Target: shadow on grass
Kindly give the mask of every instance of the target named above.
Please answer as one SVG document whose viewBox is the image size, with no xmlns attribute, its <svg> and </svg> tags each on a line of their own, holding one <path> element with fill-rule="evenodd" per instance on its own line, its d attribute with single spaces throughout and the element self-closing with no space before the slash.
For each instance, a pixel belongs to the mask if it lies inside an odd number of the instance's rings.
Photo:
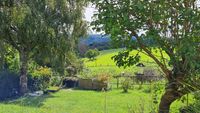
<svg viewBox="0 0 200 113">
<path fill-rule="evenodd" d="M 89 91 L 99 93 L 109 92 L 113 90 L 112 89 L 104 90 L 90 89 L 84 89 L 76 87 L 77 88 L 68 88 L 70 89 L 65 88 L 66 90 L 77 91 Z"/>
<path fill-rule="evenodd" d="M 131 92 L 130 91 L 126 92 L 122 91 L 118 93 L 121 94 L 131 94 Z"/>
<path fill-rule="evenodd" d="M 49 98 L 53 98 L 56 97 L 50 94 L 47 94 L 45 95 L 35 97 L 31 96 L 27 96 L 21 97 L 17 99 L 9 100 L 1 102 L 2 104 L 9 105 L 16 105 L 20 106 L 35 107 L 37 108 L 43 106 L 45 101 Z"/>
</svg>

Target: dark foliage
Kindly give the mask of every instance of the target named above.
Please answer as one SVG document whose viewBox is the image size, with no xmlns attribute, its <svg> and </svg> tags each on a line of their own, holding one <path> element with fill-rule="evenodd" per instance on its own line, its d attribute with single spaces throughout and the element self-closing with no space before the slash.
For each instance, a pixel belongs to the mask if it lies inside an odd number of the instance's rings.
<svg viewBox="0 0 200 113">
<path fill-rule="evenodd" d="M 29 75 L 28 78 L 28 86 L 29 90 L 33 92 L 34 91 L 43 90 L 44 91 L 50 86 L 50 82 L 51 78 L 50 76 L 45 76 L 41 75 L 39 76 L 35 76 Z"/>
<path fill-rule="evenodd" d="M 3 100 L 8 98 L 15 97 L 19 95 L 19 76 L 17 74 L 7 71 L 2 71 L 4 72 L 0 72 L 0 100 Z"/>
<path fill-rule="evenodd" d="M 74 77 L 68 77 L 64 79 L 62 85 L 63 83 L 63 87 L 68 88 L 73 88 L 78 86 L 78 78 Z"/>
<path fill-rule="evenodd" d="M 179 109 L 180 111 L 180 113 L 198 113 L 200 110 L 200 100 L 199 102 L 200 98 L 200 92 L 198 91 L 194 93 L 194 102 L 193 103 L 188 105 L 189 106 L 185 106 Z M 187 101 L 185 97 L 183 100 L 182 98 L 182 102 Z"/>
</svg>

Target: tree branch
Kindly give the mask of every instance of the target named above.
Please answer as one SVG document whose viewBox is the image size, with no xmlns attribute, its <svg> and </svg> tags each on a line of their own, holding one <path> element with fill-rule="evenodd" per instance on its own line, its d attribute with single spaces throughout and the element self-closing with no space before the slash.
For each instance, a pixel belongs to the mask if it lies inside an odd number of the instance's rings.
<svg viewBox="0 0 200 113">
<path fill-rule="evenodd" d="M 141 48 L 142 49 L 147 53 L 149 57 L 150 57 L 155 61 L 165 74 L 168 80 L 171 78 L 170 75 L 171 71 L 168 69 L 167 68 L 167 67 L 158 60 L 147 47 L 143 44 L 139 38 L 139 37 L 135 31 L 131 31 L 131 36 L 135 36 L 137 41 L 138 41 L 138 43 Z"/>
<path fill-rule="evenodd" d="M 16 49 L 19 51 L 20 51 L 20 48 L 19 47 L 12 38 L 9 32 L 8 35 L 8 39 L 5 41 L 10 44 Z"/>
</svg>

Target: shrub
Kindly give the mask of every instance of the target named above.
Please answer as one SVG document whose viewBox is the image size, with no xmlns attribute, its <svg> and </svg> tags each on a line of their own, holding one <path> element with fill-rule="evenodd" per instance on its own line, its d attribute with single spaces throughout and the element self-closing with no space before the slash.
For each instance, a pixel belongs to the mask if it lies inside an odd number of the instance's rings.
<svg viewBox="0 0 200 113">
<path fill-rule="evenodd" d="M 123 82 L 122 84 L 122 88 L 124 93 L 127 93 L 129 88 L 131 87 L 131 79 L 130 78 L 126 78 Z"/>
<path fill-rule="evenodd" d="M 66 72 L 67 71 L 69 76 L 73 76 L 76 75 L 77 71 L 75 67 L 76 66 L 69 66 L 66 68 Z"/>
<path fill-rule="evenodd" d="M 149 113 L 157 113 L 158 109 L 160 96 L 162 93 L 165 86 L 164 87 L 163 82 L 154 82 L 152 85 L 151 93 L 152 97 L 151 112 Z"/>
<path fill-rule="evenodd" d="M 110 79 L 110 75 L 106 73 L 101 73 L 97 75 L 97 79 L 102 82 L 108 82 Z"/>
<path fill-rule="evenodd" d="M 100 53 L 97 49 L 91 49 L 86 52 L 85 56 L 91 60 L 94 60 L 96 56 L 97 57 Z"/>
<path fill-rule="evenodd" d="M 30 90 L 33 91 L 41 90 L 45 91 L 50 85 L 51 82 L 49 81 L 51 81 L 52 73 L 51 69 L 46 67 L 42 67 L 38 69 L 34 71 L 33 70 L 33 74 L 32 72 L 30 76 L 29 74 L 28 85 Z"/>
<path fill-rule="evenodd" d="M 62 78 L 59 76 L 53 76 L 55 77 L 51 77 L 51 86 L 60 86 L 62 81 Z"/>
<path fill-rule="evenodd" d="M 93 70 L 86 68 L 84 69 L 80 72 L 78 77 L 85 79 L 95 78 L 96 76 L 96 72 L 93 71 Z"/>
<path fill-rule="evenodd" d="M 199 92 L 195 92 L 194 95 L 194 100 L 195 100 L 193 104 L 191 104 L 188 106 L 187 106 L 180 108 L 180 113 L 199 113 L 200 109 L 200 100 L 199 102 L 200 98 L 200 92 L 198 91 Z"/>
<path fill-rule="evenodd" d="M 17 74 L 6 71 L 2 71 L 4 72 L 0 72 L 0 100 L 3 100 L 7 98 L 18 96 L 19 92 L 18 94 L 19 90 L 19 76 Z"/>
</svg>

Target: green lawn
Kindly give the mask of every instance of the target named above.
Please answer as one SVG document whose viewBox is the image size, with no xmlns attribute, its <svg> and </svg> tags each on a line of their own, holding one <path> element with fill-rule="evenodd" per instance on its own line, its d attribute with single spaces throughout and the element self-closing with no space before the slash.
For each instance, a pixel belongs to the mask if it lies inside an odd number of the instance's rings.
<svg viewBox="0 0 200 113">
<path fill-rule="evenodd" d="M 145 93 L 145 91 L 141 89 L 141 90 L 136 89 L 132 91 L 131 89 L 129 93 L 122 93 L 122 89 L 116 89 L 106 92 L 89 91 L 85 90 L 68 90 L 66 89 L 52 94 L 39 97 L 22 97 L 22 98 L 11 101 L 1 102 L 0 105 L 0 113 L 133 113 L 128 111 L 132 109 L 136 111 L 136 113 L 140 113 L 141 110 L 144 109 L 144 113 L 149 113 L 151 109 L 152 105 L 152 100 L 151 93 Z M 180 102 L 177 102 L 173 104 L 172 108 L 173 112 L 171 113 L 176 113 L 178 108 L 184 104 Z"/>
</svg>

